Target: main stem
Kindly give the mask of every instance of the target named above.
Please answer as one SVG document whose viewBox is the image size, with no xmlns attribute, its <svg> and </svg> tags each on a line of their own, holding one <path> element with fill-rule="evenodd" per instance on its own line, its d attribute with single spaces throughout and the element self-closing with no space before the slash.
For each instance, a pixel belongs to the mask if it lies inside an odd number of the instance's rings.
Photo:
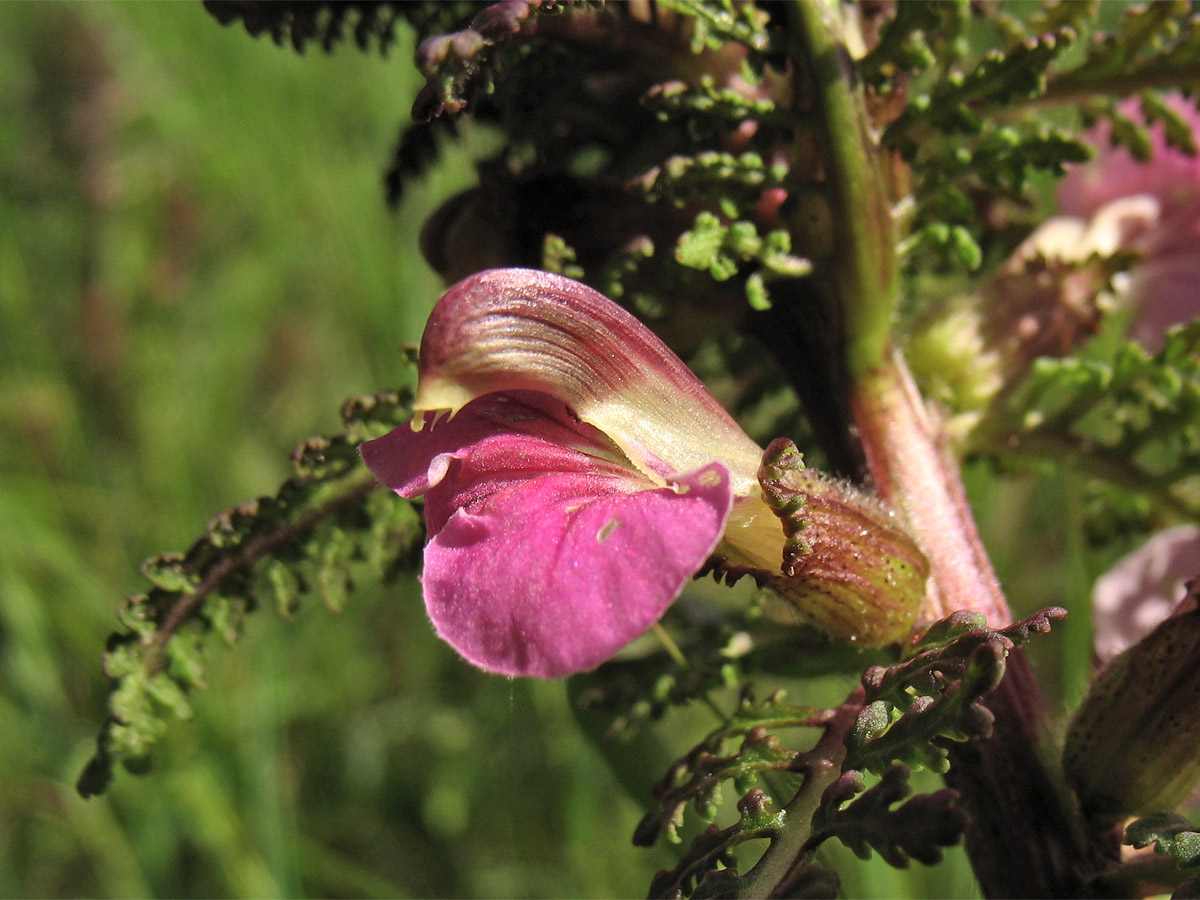
<svg viewBox="0 0 1200 900">
<path fill-rule="evenodd" d="M 973 514 L 968 504 L 957 461 L 951 451 L 939 417 L 924 402 L 899 352 L 890 350 L 882 362 L 853 381 L 851 408 L 875 489 L 898 509 L 921 543 L 931 565 L 931 577 L 921 617 L 932 622 L 963 608 L 983 613 L 994 628 L 1010 624 L 1012 615 L 978 534 Z"/>
<path fill-rule="evenodd" d="M 994 734 L 986 741 L 953 745 L 947 783 L 957 789 L 972 820 L 965 841 L 982 892 L 989 897 L 1079 897 L 1089 895 L 1085 880 L 1089 851 L 1083 829 L 1054 762 L 1044 699 L 1024 653 L 1016 649 L 1007 657 L 1005 678 L 985 702 L 995 717 Z M 932 564 L 925 613 L 932 620 L 964 608 L 983 613 L 994 627 L 1008 624 L 1012 617 L 979 536 L 966 496 L 957 460 L 950 451 L 939 417 L 925 405 L 900 354 L 893 351 L 880 365 L 856 380 L 851 404 L 872 477 L 878 490 L 901 511 Z"/>
<path fill-rule="evenodd" d="M 941 419 L 924 402 L 901 355 L 891 346 L 890 331 L 898 293 L 897 239 L 877 141 L 873 137 L 851 58 L 842 42 L 838 6 L 827 0 L 797 0 L 790 8 L 791 57 L 797 63 L 797 78 L 808 80 L 795 94 L 812 102 L 808 113 L 822 121 L 820 155 L 832 221 L 832 255 L 823 269 L 843 318 L 852 415 L 875 488 L 900 511 L 931 562 L 931 576 L 923 616 L 931 622 L 957 609 L 982 612 L 994 627 L 1010 623 L 1012 615 L 982 544 L 965 493 L 958 461 L 951 452 Z M 983 892 L 990 897 L 1065 897 L 1086 895 L 1082 867 L 1088 853 L 1079 822 L 1045 754 L 1048 731 L 1044 700 L 1023 653 L 1013 652 L 1008 659 L 1005 678 L 987 702 L 995 717 L 994 736 L 985 742 L 955 746 L 949 783 L 957 789 L 972 819 L 966 846 Z"/>
</svg>

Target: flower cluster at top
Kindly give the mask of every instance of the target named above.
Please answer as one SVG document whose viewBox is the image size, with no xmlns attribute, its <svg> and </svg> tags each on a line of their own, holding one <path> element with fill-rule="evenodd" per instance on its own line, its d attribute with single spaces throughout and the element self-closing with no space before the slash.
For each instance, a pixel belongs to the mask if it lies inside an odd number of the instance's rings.
<svg viewBox="0 0 1200 900">
<path fill-rule="evenodd" d="M 632 315 L 590 288 L 561 276 L 526 269 L 497 269 L 471 276 L 450 289 L 434 308 L 422 339 L 415 420 L 361 447 L 364 461 L 383 483 L 404 497 L 424 496 L 428 536 L 422 581 L 427 610 L 438 633 L 468 661 L 491 672 L 552 678 L 594 668 L 653 625 L 696 573 L 708 567 L 731 578 L 749 575 L 787 600 L 796 617 L 845 639 L 878 646 L 906 637 L 924 597 L 928 563 L 889 511 L 866 494 L 805 469 L 793 444 L 779 439 L 765 452 L 748 437 L 677 356 Z"/>
<path fill-rule="evenodd" d="M 1139 161 L 1126 147 L 1111 145 L 1111 124 L 1103 120 L 1087 135 L 1097 154 L 1089 163 L 1072 166 L 1057 189 L 1058 214 L 1043 224 L 1028 240 L 1027 249 L 1067 260 L 1083 260 L 1092 254 L 1108 255 L 1120 251 L 1135 253 L 1137 261 L 1117 284 L 1118 298 L 1133 314 L 1129 335 L 1153 353 L 1161 349 L 1167 328 L 1200 315 L 1200 294 L 1194 288 L 1200 278 L 1200 156 L 1191 156 L 1169 143 L 1163 122 L 1149 124 L 1151 159 Z M 1190 127 L 1193 136 L 1200 134 L 1200 115 L 1194 103 L 1175 93 L 1164 100 Z M 1121 105 L 1125 114 L 1140 119 L 1135 100 Z"/>
</svg>

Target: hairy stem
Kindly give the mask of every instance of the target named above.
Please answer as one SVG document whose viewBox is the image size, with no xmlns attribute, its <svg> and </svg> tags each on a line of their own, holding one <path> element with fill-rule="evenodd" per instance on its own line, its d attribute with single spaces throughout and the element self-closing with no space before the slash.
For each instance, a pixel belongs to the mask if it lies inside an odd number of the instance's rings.
<svg viewBox="0 0 1200 900">
<path fill-rule="evenodd" d="M 932 623 L 956 610 L 969 609 L 983 613 L 992 627 L 1004 627 L 1013 617 L 978 535 L 955 459 L 951 455 L 939 416 L 924 403 L 899 352 L 891 352 L 886 362 L 857 381 L 851 402 L 870 473 L 877 490 L 901 511 L 930 560 L 932 573 L 921 618 Z"/>
<path fill-rule="evenodd" d="M 843 45 L 837 8 L 824 0 L 800 1 L 791 6 L 791 57 L 805 62 L 813 113 L 823 121 L 824 138 L 819 151 L 832 224 L 832 254 L 822 274 L 841 314 L 852 413 L 869 474 L 877 490 L 900 511 L 931 562 L 931 578 L 922 617 L 933 622 L 959 609 L 981 612 L 993 627 L 1003 627 L 1013 618 L 981 541 L 941 419 L 922 399 L 901 355 L 893 349 L 890 333 L 898 292 L 897 236 L 877 136 L 872 134 L 850 56 Z M 1010 654 L 1005 678 L 988 701 L 996 720 L 992 739 L 953 748 L 951 778 L 972 818 L 966 844 L 982 889 L 987 896 L 1081 896 L 1086 892 L 1080 866 L 1088 851 L 1076 813 L 1056 785 L 1062 784 L 1043 752 L 1048 731 L 1042 695 L 1022 653 Z M 787 853 L 803 854 L 804 846 L 780 841 L 759 864 L 775 889 L 783 885 L 776 858 Z"/>
<path fill-rule="evenodd" d="M 1086 895 L 1085 862 L 1089 855 L 1083 829 L 1052 761 L 1044 699 L 1023 652 L 1009 654 L 1004 680 L 986 701 L 995 718 L 995 732 L 989 740 L 953 746 L 947 783 L 958 790 L 973 823 L 967 832 L 967 848 L 984 895 L 991 897 L 1065 897 Z M 924 615 L 933 620 L 963 608 L 983 613 L 995 628 L 1010 622 L 1012 615 L 981 542 L 963 487 L 959 465 L 949 450 L 941 419 L 924 403 L 899 352 L 891 353 L 887 362 L 858 381 L 851 401 L 871 474 L 878 490 L 900 510 L 930 559 L 932 572 Z"/>
</svg>

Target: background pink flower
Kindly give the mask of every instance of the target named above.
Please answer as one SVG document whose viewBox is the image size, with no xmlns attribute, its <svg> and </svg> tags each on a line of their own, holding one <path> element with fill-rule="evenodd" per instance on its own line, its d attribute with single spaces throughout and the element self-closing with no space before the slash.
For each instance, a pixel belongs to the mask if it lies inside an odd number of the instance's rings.
<svg viewBox="0 0 1200 900">
<path fill-rule="evenodd" d="M 1185 596 L 1185 582 L 1200 576 L 1200 529 L 1193 525 L 1181 525 L 1158 533 L 1141 547 L 1124 557 L 1097 580 L 1093 591 L 1094 641 L 1098 659 L 1103 664 L 1141 639 L 1161 622 L 1178 609 Z"/>
<path fill-rule="evenodd" d="M 1072 167 L 1058 187 L 1057 198 L 1061 216 L 1105 223 L 1104 234 L 1092 234 L 1096 245 L 1087 249 L 1108 252 L 1118 249 L 1135 252 L 1142 258 L 1132 266 L 1121 293 L 1136 308 L 1130 335 L 1153 352 L 1161 348 L 1165 329 L 1200 315 L 1200 173 L 1200 157 L 1191 157 L 1167 144 L 1164 124 L 1158 121 L 1148 126 L 1153 142 L 1153 157 L 1142 163 L 1123 146 L 1113 147 L 1110 142 L 1111 124 L 1102 121 L 1087 137 L 1097 149 L 1096 157 L 1088 163 Z M 1165 102 L 1189 124 L 1194 137 L 1200 138 L 1200 116 L 1194 104 L 1176 93 L 1167 97 Z M 1128 101 L 1120 107 L 1122 113 L 1138 121 L 1142 118 L 1137 101 Z"/>
</svg>

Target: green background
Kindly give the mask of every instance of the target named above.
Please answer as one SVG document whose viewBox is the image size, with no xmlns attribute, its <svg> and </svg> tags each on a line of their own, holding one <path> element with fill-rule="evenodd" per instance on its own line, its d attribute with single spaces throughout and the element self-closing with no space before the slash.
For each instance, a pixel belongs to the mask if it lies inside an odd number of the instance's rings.
<svg viewBox="0 0 1200 900">
<path fill-rule="evenodd" d="M 13 4 L 0 13 L 0 345 L 0 896 L 533 896 L 638 894 L 667 856 L 629 846 L 639 807 L 621 792 L 569 721 L 562 684 L 517 683 L 476 674 L 435 641 L 412 585 L 385 592 L 364 584 L 341 614 L 310 604 L 287 624 L 268 612 L 254 616 L 236 649 L 213 652 L 209 687 L 195 697 L 196 717 L 173 728 L 156 751 L 156 770 L 142 779 L 120 772 L 107 795 L 84 802 L 73 789 L 104 715 L 106 684 L 99 662 L 121 598 L 144 588 L 136 568 L 147 555 L 187 547 L 216 511 L 275 489 L 288 473 L 288 451 L 308 435 L 337 431 L 342 400 L 411 381 L 398 348 L 416 339 L 440 284 L 416 251 L 420 224 L 437 202 L 474 178 L 468 158 L 457 151 L 392 214 L 383 202 L 383 173 L 418 86 L 410 36 L 402 31 L 388 59 L 344 47 L 331 56 L 313 49 L 304 56 L 216 23 L 199 4 Z"/>
<path fill-rule="evenodd" d="M 349 48 L 301 55 L 216 23 L 199 4 L 6 4 L 0 10 L 0 462 L 0 897 L 148 896 L 638 896 L 672 849 L 636 850 L 628 841 L 642 808 L 623 792 L 572 722 L 562 684 L 509 681 L 471 671 L 433 638 L 413 584 L 385 591 L 364 583 L 342 613 L 309 602 L 290 623 L 260 612 L 234 650 L 216 652 L 192 721 L 176 725 L 158 747 L 155 771 L 138 779 L 121 771 L 107 795 L 84 802 L 73 789 L 103 716 L 107 687 L 99 662 L 121 598 L 144 588 L 136 569 L 145 556 L 187 547 L 216 511 L 273 490 L 288 475 L 288 450 L 310 434 L 337 431 L 341 400 L 410 381 L 398 347 L 415 340 L 440 284 L 416 252 L 420 224 L 439 201 L 473 180 L 468 148 L 456 150 L 391 214 L 383 203 L 382 174 L 418 84 L 407 34 L 385 59 Z M 945 867 L 897 873 L 878 864 L 843 871 L 848 896 L 963 896 L 974 889 L 960 850 Z M 680 745 L 698 739 L 713 722 L 695 720 Z"/>
</svg>

